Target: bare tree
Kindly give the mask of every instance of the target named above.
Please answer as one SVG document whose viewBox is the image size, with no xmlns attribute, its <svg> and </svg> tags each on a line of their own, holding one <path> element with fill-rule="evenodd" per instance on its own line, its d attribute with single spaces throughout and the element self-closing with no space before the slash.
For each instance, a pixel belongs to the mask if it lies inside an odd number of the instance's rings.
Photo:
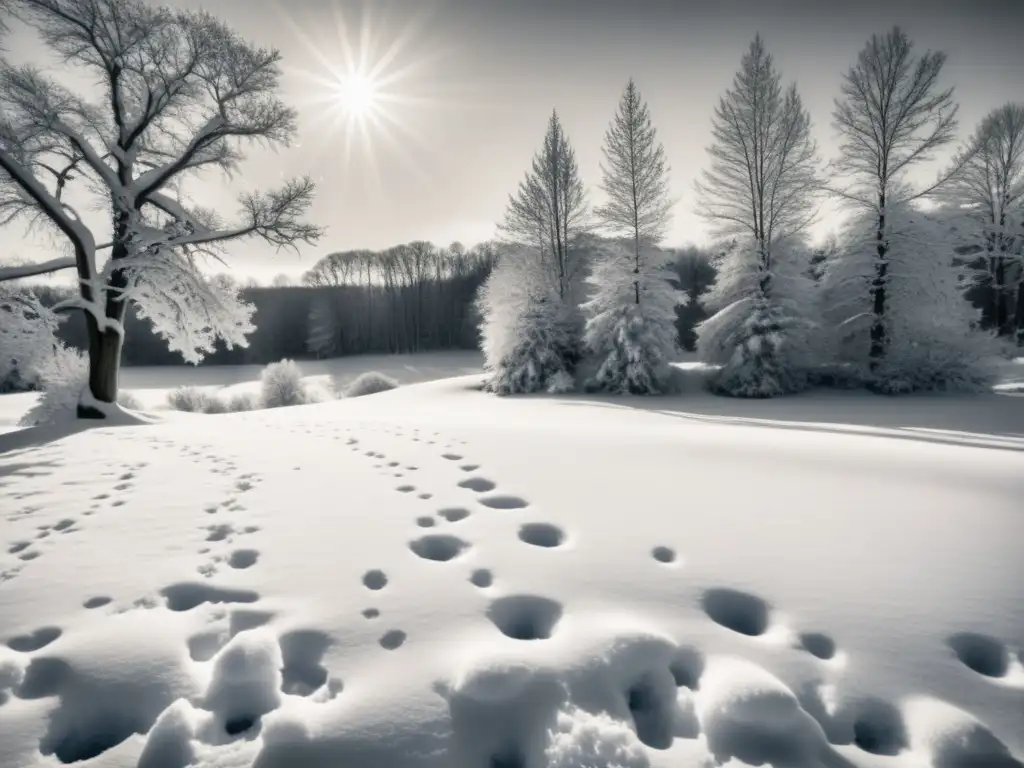
<svg viewBox="0 0 1024 768">
<path fill-rule="evenodd" d="M 712 223 L 717 235 L 723 238 L 752 239 L 761 256 L 762 290 L 770 290 L 772 244 L 802 234 L 814 220 L 816 196 L 820 191 L 816 145 L 810 135 L 810 119 L 794 84 L 783 93 L 781 78 L 759 34 L 744 56 L 732 85 L 716 106 L 712 123 L 713 144 L 708 149 L 712 162 L 697 185 L 699 212 Z"/>
<path fill-rule="evenodd" d="M 928 51 L 916 57 L 911 39 L 897 26 L 883 36 L 873 35 L 843 79 L 841 96 L 835 103 L 832 120 L 842 139 L 840 156 L 831 169 L 840 182 L 830 189 L 855 207 L 869 210 L 875 219 L 874 263 L 869 283 L 871 311 L 869 367 L 875 373 L 884 357 L 888 341 L 886 313 L 890 242 L 887 215 L 891 208 L 934 193 L 958 171 L 959 164 L 927 188 L 914 187 L 907 179 L 907 171 L 933 158 L 935 152 L 953 140 L 958 126 L 952 88 L 940 89 L 939 78 L 946 58 L 944 53 Z"/>
<path fill-rule="evenodd" d="M 962 171 L 952 179 L 944 196 L 957 206 L 957 227 L 962 237 L 981 252 L 985 260 L 985 282 L 991 293 L 990 305 L 987 309 L 993 326 L 1000 336 L 1012 336 L 1024 323 L 1024 302 L 1020 295 L 1024 290 L 1024 105 L 1010 103 L 994 110 L 985 117 L 954 164 L 962 166 Z"/>
<path fill-rule="evenodd" d="M 536 249 L 549 272 L 558 295 L 564 299 L 581 266 L 578 238 L 588 230 L 589 224 L 586 196 L 573 149 L 563 129 L 557 113 L 552 111 L 542 149 L 535 156 L 530 170 L 510 200 L 504 219 L 499 228 L 506 239 Z"/>
<path fill-rule="evenodd" d="M 11 0 L 12 11 L 38 33 L 44 44 L 70 65 L 98 77 L 103 96 L 90 101 L 34 67 L 0 62 L 0 194 L 4 223 L 25 216 L 50 225 L 65 238 L 73 255 L 37 266 L 36 275 L 74 267 L 79 279 L 79 297 L 60 308 L 85 311 L 89 344 L 89 382 L 78 411 L 81 417 L 103 417 L 105 406 L 116 401 L 126 307 L 132 302 L 186 359 L 196 362 L 220 337 L 229 344 L 244 344 L 252 309 L 238 300 L 236 288 L 203 275 L 196 262 L 201 255 L 216 255 L 226 243 L 256 236 L 282 249 L 316 241 L 322 230 L 301 220 L 313 197 L 314 185 L 308 178 L 290 181 L 276 191 L 241 195 L 239 222 L 226 225 L 215 212 L 192 205 L 176 193 L 184 179 L 204 169 L 237 170 L 245 143 L 287 144 L 295 129 L 295 113 L 275 96 L 279 79 L 279 52 L 251 45 L 209 14 L 154 6 L 136 0 Z M 108 206 L 112 216 L 109 242 L 101 244 L 63 193 L 73 183 Z M 104 265 L 96 258 L 100 250 L 110 250 Z"/>
<path fill-rule="evenodd" d="M 657 245 L 663 237 L 670 221 L 672 202 L 669 197 L 668 167 L 663 146 L 657 139 L 648 108 L 634 82 L 630 79 L 621 98 L 617 112 L 605 134 L 602 188 L 607 197 L 607 203 L 595 209 L 596 216 L 612 234 L 629 237 L 632 241 L 635 304 L 640 302 L 641 245 Z"/>
<path fill-rule="evenodd" d="M 780 75 L 758 34 L 741 60 L 740 69 L 716 107 L 712 121 L 711 164 L 697 185 L 699 211 L 712 225 L 717 235 L 730 244 L 724 251 L 715 281 L 702 296 L 703 305 L 716 313 L 698 326 L 698 350 L 705 361 L 721 365 L 711 384 L 718 391 L 734 396 L 765 397 L 795 392 L 805 387 L 813 356 L 813 339 L 817 330 L 817 304 L 812 281 L 805 275 L 809 256 L 802 237 L 816 214 L 816 196 L 821 192 L 816 146 L 810 135 L 810 119 L 794 84 L 784 91 Z"/>
</svg>

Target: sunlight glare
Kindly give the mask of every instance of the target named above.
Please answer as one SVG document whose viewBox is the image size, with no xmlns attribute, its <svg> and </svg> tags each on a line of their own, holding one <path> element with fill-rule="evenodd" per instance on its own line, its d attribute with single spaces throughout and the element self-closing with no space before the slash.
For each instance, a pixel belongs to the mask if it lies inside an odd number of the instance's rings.
<svg viewBox="0 0 1024 768">
<path fill-rule="evenodd" d="M 338 97 L 340 105 L 349 115 L 357 119 L 368 116 L 377 107 L 377 87 L 373 80 L 361 73 L 355 73 L 340 79 L 338 85 Z"/>
</svg>

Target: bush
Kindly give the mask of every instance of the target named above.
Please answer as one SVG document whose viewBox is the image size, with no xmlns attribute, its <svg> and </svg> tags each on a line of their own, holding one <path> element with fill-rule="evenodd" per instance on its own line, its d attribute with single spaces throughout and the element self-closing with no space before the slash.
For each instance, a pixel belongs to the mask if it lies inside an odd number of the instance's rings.
<svg viewBox="0 0 1024 768">
<path fill-rule="evenodd" d="M 358 397 L 395 389 L 399 386 L 398 381 L 386 375 L 376 371 L 370 371 L 360 375 L 348 385 L 345 391 L 345 397 Z"/>
<path fill-rule="evenodd" d="M 223 412 L 223 407 L 218 411 L 218 405 L 216 396 L 195 386 L 183 386 L 172 391 L 167 398 L 168 404 L 172 409 L 185 412 L 200 413 Z"/>
<path fill-rule="evenodd" d="M 267 365 L 261 375 L 261 400 L 264 408 L 268 408 L 294 406 L 309 403 L 311 399 L 302 379 L 301 371 L 294 361 L 286 358 L 278 362 Z"/>
<path fill-rule="evenodd" d="M 53 354 L 38 364 L 37 370 L 42 390 L 42 394 L 36 403 L 20 420 L 21 426 L 33 426 L 57 420 L 72 420 L 77 418 L 77 408 L 82 391 L 88 385 L 88 360 L 79 350 L 61 344 L 54 348 Z"/>
<path fill-rule="evenodd" d="M 227 411 L 232 413 L 256 410 L 259 408 L 259 401 L 255 394 L 249 393 L 241 393 L 233 395 L 229 398 L 226 405 Z"/>
</svg>

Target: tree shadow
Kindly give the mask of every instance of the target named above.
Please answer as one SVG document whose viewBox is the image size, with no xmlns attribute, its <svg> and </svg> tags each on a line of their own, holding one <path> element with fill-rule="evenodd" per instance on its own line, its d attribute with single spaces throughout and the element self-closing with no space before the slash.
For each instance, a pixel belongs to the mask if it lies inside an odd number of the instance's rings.
<svg viewBox="0 0 1024 768">
<path fill-rule="evenodd" d="M 1024 451 L 1024 402 L 1010 395 L 994 394 L 961 395 L 935 394 L 889 397 L 858 391 L 842 391 L 818 389 L 791 396 L 766 399 L 743 399 L 718 396 L 707 393 L 646 397 L 590 395 L 563 396 L 558 400 L 567 405 L 634 409 L 698 422 L 841 434 L 856 434 L 946 444 Z"/>
</svg>

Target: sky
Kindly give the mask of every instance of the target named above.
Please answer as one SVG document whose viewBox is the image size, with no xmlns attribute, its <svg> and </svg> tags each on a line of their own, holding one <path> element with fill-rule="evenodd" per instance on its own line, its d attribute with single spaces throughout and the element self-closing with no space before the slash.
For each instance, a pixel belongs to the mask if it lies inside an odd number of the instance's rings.
<svg viewBox="0 0 1024 768">
<path fill-rule="evenodd" d="M 180 7 L 205 8 L 257 44 L 280 49 L 283 58 L 280 96 L 299 111 L 298 136 L 288 148 L 253 150 L 236 179 L 202 176 L 185 187 L 194 200 L 230 214 L 239 191 L 274 186 L 290 176 L 311 174 L 319 188 L 308 218 L 328 228 L 322 240 L 295 253 L 279 253 L 252 240 L 232 245 L 226 258 L 236 276 L 266 281 L 281 273 L 297 276 L 333 250 L 378 249 L 419 239 L 470 244 L 492 237 L 508 201 L 540 145 L 551 110 L 557 109 L 572 143 L 592 202 L 600 202 L 601 142 L 626 81 L 633 77 L 647 102 L 670 163 L 674 216 L 665 244 L 707 243 L 707 226 L 695 213 L 694 182 L 706 165 L 712 113 L 755 33 L 760 32 L 786 83 L 795 81 L 808 109 L 823 160 L 835 157 L 837 144 L 830 115 L 843 75 L 872 33 L 883 33 L 896 24 L 905 27 L 920 49 L 940 49 L 948 54 L 943 83 L 954 86 L 964 138 L 989 110 L 1011 100 L 1024 100 L 1024 0 L 807 2 L 624 0 L 208 0 L 171 3 Z M 345 112 L 343 81 L 359 64 L 377 74 L 376 120 L 355 121 Z M 61 243 L 24 233 L 20 226 L 0 229 L 0 253 L 31 260 L 51 257 Z M 12 58 L 46 64 L 45 49 L 23 28 L 13 28 L 6 45 Z M 835 226 L 834 210 L 826 206 L 814 234 L 821 236 Z M 59 76 L 73 79 L 77 74 L 54 68 Z"/>
</svg>

